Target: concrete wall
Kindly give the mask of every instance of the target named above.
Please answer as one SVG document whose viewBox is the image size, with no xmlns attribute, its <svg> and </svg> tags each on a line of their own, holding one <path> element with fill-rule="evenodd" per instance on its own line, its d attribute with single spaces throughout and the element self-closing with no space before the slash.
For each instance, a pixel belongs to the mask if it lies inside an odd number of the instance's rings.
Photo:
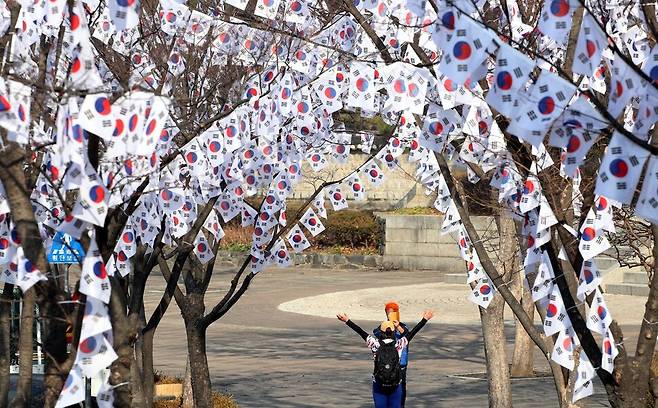
<svg viewBox="0 0 658 408">
<path fill-rule="evenodd" d="M 408 162 L 408 155 L 405 154 L 399 157 L 400 168 L 392 170 L 382 165 L 381 167 L 385 177 L 383 182 L 379 187 L 375 188 L 363 177 L 366 193 L 366 201 L 354 201 L 349 193 L 348 195 L 349 207 L 370 210 L 379 210 L 384 211 L 396 208 L 417 207 L 431 207 L 437 195 L 426 196 L 424 188 L 413 177 L 416 170 L 416 163 Z M 343 165 L 338 165 L 331 162 L 322 170 L 317 173 L 313 172 L 308 162 L 303 161 L 303 174 L 308 175 L 294 188 L 290 198 L 301 200 L 309 197 L 323 181 L 330 181 L 339 179 L 351 173 L 369 159 L 368 155 L 354 152 L 350 155 L 347 163 Z"/>
<path fill-rule="evenodd" d="M 440 231 L 444 216 L 424 215 L 401 215 L 377 213 L 377 216 L 385 220 L 385 243 L 383 251 L 383 267 L 388 268 L 412 270 L 436 270 L 446 273 L 458 273 L 465 272 L 465 265 L 459 254 L 456 233 L 441 235 Z M 496 228 L 492 217 L 473 217 L 473 222 L 480 235 L 484 237 L 495 235 Z"/>
</svg>

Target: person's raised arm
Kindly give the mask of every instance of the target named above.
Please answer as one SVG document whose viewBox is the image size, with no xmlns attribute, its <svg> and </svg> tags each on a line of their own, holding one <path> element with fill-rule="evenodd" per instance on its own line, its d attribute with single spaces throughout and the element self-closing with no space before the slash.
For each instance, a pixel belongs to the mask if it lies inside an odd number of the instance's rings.
<svg viewBox="0 0 658 408">
<path fill-rule="evenodd" d="M 363 330 L 362 328 L 352 321 L 349 318 L 346 314 L 342 313 L 337 315 L 337 318 L 341 321 L 347 324 L 347 326 L 354 330 L 355 332 L 361 336 L 364 341 L 368 338 L 368 333 Z"/>
<path fill-rule="evenodd" d="M 409 342 L 411 341 L 413 337 L 417 334 L 434 315 L 433 311 L 429 310 L 426 310 L 423 314 L 422 316 L 422 320 L 410 331 L 406 332 L 405 336 Z"/>
</svg>

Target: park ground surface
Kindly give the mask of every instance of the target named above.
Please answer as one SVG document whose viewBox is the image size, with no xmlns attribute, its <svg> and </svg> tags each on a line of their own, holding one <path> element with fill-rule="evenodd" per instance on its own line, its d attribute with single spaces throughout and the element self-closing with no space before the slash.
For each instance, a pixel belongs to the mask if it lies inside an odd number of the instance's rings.
<svg viewBox="0 0 658 408">
<path fill-rule="evenodd" d="M 265 270 L 253 280 L 250 289 L 225 317 L 210 327 L 207 338 L 209 366 L 214 389 L 234 395 L 241 407 L 372 407 L 370 384 L 372 359 L 360 338 L 334 316 L 343 311 L 368 331 L 384 318 L 383 304 L 393 298 L 400 303 L 402 320 L 412 324 L 419 320 L 422 310 L 432 308 L 437 315 L 414 340 L 411 347 L 407 402 L 409 407 L 487 407 L 487 381 L 472 375 L 486 372 L 478 308 L 469 302 L 467 286 L 440 283 L 440 272 L 318 269 L 295 268 Z M 173 303 L 157 330 L 155 338 L 155 368 L 169 374 L 183 375 L 186 362 L 186 347 L 183 322 L 177 307 Z M 539 377 L 530 379 L 512 379 L 514 407 L 558 407 L 552 379 Z M 619 320 L 627 340 L 629 351 L 633 352 L 645 300 L 640 297 L 605 295 L 613 317 Z M 221 298 L 231 276 L 229 271 L 217 268 L 208 295 L 208 305 Z M 159 301 L 164 285 L 162 277 L 156 273 L 151 278 L 146 295 L 147 315 Z M 596 379 L 595 394 L 580 403 L 583 408 L 608 406 L 602 385 Z M 512 356 L 514 327 L 511 312 L 506 312 L 507 351 Z M 535 352 L 536 371 L 547 373 L 549 368 L 537 348 Z"/>
</svg>

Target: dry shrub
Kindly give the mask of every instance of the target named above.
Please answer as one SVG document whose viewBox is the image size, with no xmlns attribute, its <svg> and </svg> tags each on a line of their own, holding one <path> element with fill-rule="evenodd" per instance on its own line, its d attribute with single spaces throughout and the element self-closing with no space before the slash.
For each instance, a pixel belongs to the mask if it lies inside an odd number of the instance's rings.
<svg viewBox="0 0 658 408">
<path fill-rule="evenodd" d="M 220 248 L 234 250 L 243 250 L 247 251 L 250 249 L 254 227 L 252 226 L 242 227 L 239 222 L 232 221 L 224 226 L 223 229 L 226 235 L 221 239 Z M 239 216 L 235 218 L 239 218 Z"/>
</svg>

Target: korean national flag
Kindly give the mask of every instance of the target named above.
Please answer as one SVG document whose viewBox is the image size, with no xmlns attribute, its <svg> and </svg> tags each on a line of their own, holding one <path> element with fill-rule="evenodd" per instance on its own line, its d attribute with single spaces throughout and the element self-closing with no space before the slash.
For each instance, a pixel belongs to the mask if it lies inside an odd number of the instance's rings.
<svg viewBox="0 0 658 408">
<path fill-rule="evenodd" d="M 585 352 L 581 352 L 580 354 L 577 378 L 574 385 L 574 390 L 572 400 L 574 402 L 593 394 L 593 389 L 592 380 L 595 374 L 595 369 L 589 360 Z"/>
<path fill-rule="evenodd" d="M 611 115 L 616 118 L 624 112 L 626 105 L 630 102 L 633 97 L 641 95 L 648 83 L 639 75 L 623 60 L 619 56 L 613 60 L 612 59 L 610 68 L 611 80 L 608 105 L 608 110 Z"/>
<path fill-rule="evenodd" d="M 493 299 L 495 292 L 493 284 L 489 280 L 488 278 L 482 278 L 475 286 L 472 290 L 469 299 L 472 302 L 485 309 L 486 309 Z"/>
<path fill-rule="evenodd" d="M 538 30 L 543 34 L 561 44 L 565 43 L 571 28 L 572 18 L 574 12 L 579 4 L 578 0 L 546 0 L 537 26 Z"/>
<path fill-rule="evenodd" d="M 507 131 L 512 134 L 534 146 L 539 146 L 543 141 L 545 135 L 552 124 L 563 112 L 572 98 L 576 90 L 575 86 L 569 82 L 548 71 L 542 70 L 535 84 L 526 93 L 520 96 L 518 114 L 512 119 Z"/>
<path fill-rule="evenodd" d="M 579 341 L 572 327 L 560 332 L 558 337 L 555 342 L 551 358 L 556 363 L 570 370 L 574 370 L 574 350 L 579 343 Z"/>
<path fill-rule="evenodd" d="M 573 64 L 572 68 L 573 72 L 587 76 L 591 76 L 601 63 L 602 51 L 608 47 L 606 34 L 602 31 L 592 15 L 585 11 L 582 21 L 579 36 L 577 41 Z"/>
<path fill-rule="evenodd" d="M 515 111 L 518 105 L 517 96 L 529 79 L 529 75 L 535 67 L 535 63 L 522 53 L 507 44 L 501 43 L 497 52 L 496 63 L 496 69 L 493 75 L 493 82 L 486 97 L 486 102 L 500 113 L 507 117 L 513 117 L 517 112 Z"/>
<path fill-rule="evenodd" d="M 350 66 L 350 78 L 348 92 L 344 103 L 348 106 L 357 107 L 372 106 L 376 91 L 374 82 L 375 78 L 375 71 L 371 66 L 364 63 L 354 62 Z"/>
<path fill-rule="evenodd" d="M 60 393 L 59 398 L 55 406 L 57 408 L 62 408 L 72 406 L 84 401 L 85 399 L 85 382 L 83 379 L 82 371 L 80 366 L 76 364 L 69 372 L 68 376 Z"/>
<path fill-rule="evenodd" d="M 641 192 L 635 208 L 635 214 L 655 224 L 658 224 L 658 156 L 652 156 L 649 162 L 642 186 Z"/>
<path fill-rule="evenodd" d="M 473 78 L 472 75 L 483 63 L 488 56 L 487 49 L 492 43 L 493 33 L 487 30 L 479 23 L 472 20 L 466 16 L 460 16 L 455 22 L 455 28 L 451 36 L 439 45 L 444 51 L 439 70 L 449 78 L 459 84 L 464 84 L 469 78 L 473 83 L 481 78 Z"/>
<path fill-rule="evenodd" d="M 598 287 L 602 280 L 600 272 L 593 258 L 582 263 L 579 280 L 579 285 L 577 291 L 577 297 L 580 301 L 584 301 L 586 296 L 593 292 Z"/>
<path fill-rule="evenodd" d="M 580 229 L 580 237 L 579 250 L 582 256 L 585 261 L 589 260 L 610 248 L 610 244 L 605 234 L 604 230 L 598 227 L 596 222 L 596 218 L 592 209 L 590 208 L 589 212 Z"/>
<path fill-rule="evenodd" d="M 288 241 L 295 253 L 299 253 L 311 246 L 311 245 L 307 239 L 299 225 L 295 225 L 289 232 L 286 237 Z"/>
<path fill-rule="evenodd" d="M 95 236 L 92 234 L 88 251 L 83 261 L 82 270 L 80 281 L 80 292 L 86 295 L 100 300 L 105 304 L 109 303 L 111 291 L 110 281 L 103 261 L 99 250 L 96 243 Z"/>
<path fill-rule="evenodd" d="M 587 328 L 604 336 L 612 321 L 612 318 L 610 312 L 607 307 L 602 294 L 597 287 L 595 290 L 595 295 L 590 306 L 587 321 Z"/>
<path fill-rule="evenodd" d="M 546 316 L 544 322 L 544 331 L 546 336 L 550 336 L 572 326 L 562 299 L 558 286 L 554 285 L 551 295 L 549 297 L 549 302 L 546 309 Z"/>
<path fill-rule="evenodd" d="M 616 357 L 619 353 L 618 349 L 611 332 L 608 328 L 603 338 L 602 351 L 602 357 L 601 368 L 607 371 L 612 374 L 614 367 L 614 361 Z"/>
<path fill-rule="evenodd" d="M 599 170 L 596 184 L 595 193 L 625 204 L 630 204 L 632 200 L 645 163 L 648 159 L 649 153 L 640 146 L 635 144 L 619 133 L 615 132 L 607 148 Z"/>
</svg>

